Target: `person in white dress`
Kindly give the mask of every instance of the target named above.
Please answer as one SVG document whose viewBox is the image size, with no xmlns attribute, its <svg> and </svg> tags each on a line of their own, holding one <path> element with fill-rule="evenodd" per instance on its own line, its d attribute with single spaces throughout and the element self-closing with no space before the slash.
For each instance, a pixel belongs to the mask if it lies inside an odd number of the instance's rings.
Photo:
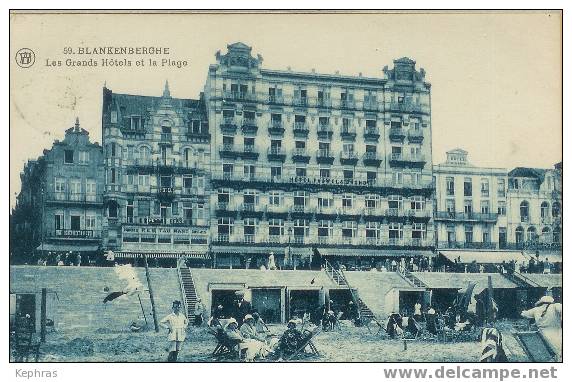
<svg viewBox="0 0 572 382">
<path fill-rule="evenodd" d="M 534 319 L 540 333 L 544 338 L 555 354 L 556 361 L 560 361 L 562 353 L 562 304 L 554 302 L 553 296 L 544 296 L 536 303 L 534 308 L 522 312 L 521 315 L 526 318 Z"/>
<path fill-rule="evenodd" d="M 170 342 L 169 349 L 169 355 L 167 361 L 170 362 L 176 362 L 181 347 L 186 338 L 186 331 L 188 324 L 187 318 L 181 311 L 181 301 L 174 301 L 172 307 L 173 312 L 162 319 L 160 323 L 164 328 L 168 329 L 168 341 Z"/>
</svg>

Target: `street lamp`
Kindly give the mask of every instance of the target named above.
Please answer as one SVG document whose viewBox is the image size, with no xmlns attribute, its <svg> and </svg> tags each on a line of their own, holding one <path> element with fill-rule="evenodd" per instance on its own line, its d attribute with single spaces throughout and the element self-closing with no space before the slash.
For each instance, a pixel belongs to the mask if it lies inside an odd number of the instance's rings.
<svg viewBox="0 0 572 382">
<path fill-rule="evenodd" d="M 291 243 L 292 227 L 288 227 L 288 248 L 287 246 L 288 258 L 289 262 L 292 262 L 294 270 L 296 270 L 296 264 L 292 257 L 291 252 Z"/>
</svg>

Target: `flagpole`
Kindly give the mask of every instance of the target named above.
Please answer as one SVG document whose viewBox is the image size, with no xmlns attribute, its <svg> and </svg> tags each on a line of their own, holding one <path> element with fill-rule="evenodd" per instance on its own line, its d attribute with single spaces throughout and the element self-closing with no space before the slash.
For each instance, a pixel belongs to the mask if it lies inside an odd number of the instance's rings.
<svg viewBox="0 0 572 382">
<path fill-rule="evenodd" d="M 146 327 L 148 324 L 146 316 L 142 303 L 140 295 L 138 293 L 138 297 L 141 309 L 144 317 Z"/>
<path fill-rule="evenodd" d="M 144 252 L 143 254 L 144 264 L 145 265 L 146 277 L 148 285 L 149 292 L 152 309 L 152 310 L 155 332 L 159 332 L 159 328 L 158 323 L 156 311 L 154 299 L 150 277 L 148 265 L 147 256 Z"/>
</svg>

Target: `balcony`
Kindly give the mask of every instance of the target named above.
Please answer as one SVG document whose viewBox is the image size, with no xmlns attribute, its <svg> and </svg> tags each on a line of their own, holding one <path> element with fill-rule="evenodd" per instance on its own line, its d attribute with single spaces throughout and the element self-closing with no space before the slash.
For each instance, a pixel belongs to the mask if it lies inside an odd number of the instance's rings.
<svg viewBox="0 0 572 382">
<path fill-rule="evenodd" d="M 391 142 L 403 142 L 405 138 L 405 134 L 404 130 L 400 127 L 390 127 L 389 136 Z"/>
<path fill-rule="evenodd" d="M 230 134 L 235 134 L 237 129 L 236 120 L 232 117 L 224 117 L 220 125 L 221 130 L 223 133 Z"/>
<path fill-rule="evenodd" d="M 340 135 L 342 139 L 347 140 L 354 141 L 356 137 L 356 130 L 353 128 L 342 128 Z"/>
<path fill-rule="evenodd" d="M 244 144 L 243 149 L 241 156 L 244 159 L 250 159 L 254 160 L 258 159 L 259 155 L 258 151 L 254 145 L 245 145 Z"/>
<path fill-rule="evenodd" d="M 233 159 L 239 157 L 241 153 L 238 149 L 238 147 L 233 144 L 224 144 L 220 147 L 219 152 L 221 158 L 228 158 Z"/>
<path fill-rule="evenodd" d="M 160 139 L 160 143 L 169 144 L 173 143 L 172 142 L 172 134 L 170 133 L 161 133 Z"/>
<path fill-rule="evenodd" d="M 57 238 L 81 239 L 97 239 L 101 238 L 101 231 L 92 230 L 88 230 L 82 229 L 84 230 L 64 229 L 56 229 L 54 232 L 54 237 Z"/>
<path fill-rule="evenodd" d="M 267 243 L 276 244 L 282 243 L 281 242 L 281 235 L 269 235 L 266 240 Z"/>
<path fill-rule="evenodd" d="M 416 155 L 406 155 L 402 153 L 391 153 L 389 159 L 389 163 L 391 167 L 404 167 L 423 168 L 426 162 L 424 155 L 420 154 Z"/>
<path fill-rule="evenodd" d="M 269 147 L 267 153 L 267 159 L 270 161 L 279 161 L 284 162 L 286 157 L 286 154 L 282 147 Z"/>
<path fill-rule="evenodd" d="M 472 242 L 450 241 L 439 241 L 436 246 L 440 249 L 498 249 L 498 244 L 494 242 Z"/>
<path fill-rule="evenodd" d="M 255 102 L 256 100 L 256 94 L 246 92 L 236 91 L 228 91 L 223 93 L 223 96 L 224 100 L 232 101 L 245 102 Z"/>
<path fill-rule="evenodd" d="M 499 214 L 493 213 L 484 213 L 468 212 L 468 213 L 441 211 L 435 212 L 435 220 L 446 221 L 463 221 L 486 222 L 496 222 Z"/>
<path fill-rule="evenodd" d="M 284 104 L 284 101 L 283 96 L 272 95 L 268 95 L 267 101 L 269 104 L 282 105 Z"/>
<path fill-rule="evenodd" d="M 385 216 L 388 217 L 396 217 L 402 215 L 399 213 L 403 211 L 399 208 L 388 208 L 385 212 Z"/>
<path fill-rule="evenodd" d="M 292 105 L 298 107 L 307 107 L 308 105 L 308 101 L 307 97 L 295 97 L 292 102 Z"/>
<path fill-rule="evenodd" d="M 216 209 L 218 211 L 228 211 L 229 209 L 229 202 L 217 202 Z"/>
<path fill-rule="evenodd" d="M 408 136 L 408 141 L 411 143 L 422 143 L 424 139 L 423 133 L 422 130 L 418 129 L 417 130 L 413 129 L 410 129 L 407 134 Z"/>
<path fill-rule="evenodd" d="M 334 160 L 334 157 L 330 150 L 326 149 L 319 149 L 316 155 L 316 159 L 319 164 L 333 164 Z"/>
<path fill-rule="evenodd" d="M 341 153 L 340 151 L 340 163 L 343 165 L 350 165 L 354 166 L 357 164 L 358 160 L 358 155 L 354 152 L 346 152 L 342 151 Z"/>
<path fill-rule="evenodd" d="M 379 129 L 376 127 L 366 127 L 364 131 L 364 140 L 369 141 L 378 141 L 380 136 Z"/>
<path fill-rule="evenodd" d="M 300 163 L 308 163 L 310 158 L 309 154 L 305 148 L 295 148 L 293 152 L 292 157 L 293 162 Z"/>
<path fill-rule="evenodd" d="M 319 98 L 319 96 L 316 100 L 316 107 L 323 108 L 331 108 L 332 106 L 332 104 L 331 99 Z"/>
<path fill-rule="evenodd" d="M 389 110 L 392 111 L 398 112 L 417 113 L 426 113 L 428 112 L 426 107 L 422 104 L 414 104 L 410 102 L 391 102 L 388 106 Z"/>
<path fill-rule="evenodd" d="M 382 159 L 378 157 L 377 153 L 375 152 L 367 152 L 365 153 L 364 153 L 362 161 L 365 166 L 372 166 L 379 167 L 381 163 Z"/>
<path fill-rule="evenodd" d="M 243 243 L 252 244 L 256 243 L 255 242 L 255 235 L 251 234 L 244 234 L 243 241 Z"/>
<path fill-rule="evenodd" d="M 256 205 L 253 203 L 243 203 L 241 207 L 241 211 L 250 212 L 254 212 L 255 210 Z"/>
<path fill-rule="evenodd" d="M 344 109 L 354 109 L 356 108 L 356 104 L 355 101 L 346 99 L 341 99 L 339 103 L 339 108 Z"/>
<path fill-rule="evenodd" d="M 304 122 L 295 122 L 294 125 L 293 132 L 295 137 L 297 137 L 306 138 L 307 137 L 309 133 L 309 129 L 306 123 Z"/>
<path fill-rule="evenodd" d="M 379 105 L 377 102 L 369 101 L 364 101 L 362 108 L 365 111 L 371 111 L 375 112 L 379 110 Z"/>
<path fill-rule="evenodd" d="M 216 238 L 216 241 L 220 243 L 229 243 L 230 241 L 230 235 L 228 234 L 221 234 L 219 233 Z"/>
<path fill-rule="evenodd" d="M 305 244 L 305 236 L 299 235 L 295 235 L 293 239 L 293 243 L 296 244 Z"/>
<path fill-rule="evenodd" d="M 75 204 L 99 204 L 103 202 L 103 198 L 102 195 L 96 194 L 77 193 L 69 192 L 49 192 L 46 196 L 46 203 L 53 204 L 68 204 L 66 203 Z"/>
<path fill-rule="evenodd" d="M 306 212 L 306 207 L 305 205 L 301 205 L 295 204 L 291 207 L 290 212 L 297 213 L 302 213 Z"/>
<path fill-rule="evenodd" d="M 258 127 L 256 123 L 255 119 L 245 118 L 242 122 L 242 130 L 243 134 L 256 134 L 258 130 Z"/>
<path fill-rule="evenodd" d="M 268 126 L 268 131 L 270 135 L 278 135 L 283 136 L 285 130 L 282 122 L 280 121 L 272 121 Z"/>
<path fill-rule="evenodd" d="M 178 218 L 172 218 L 158 217 L 146 216 L 144 217 L 128 217 L 124 218 L 122 222 L 125 224 L 147 225 L 158 226 L 160 225 L 165 226 L 189 226 L 193 224 L 192 219 Z"/>
<path fill-rule="evenodd" d="M 318 138 L 325 139 L 331 139 L 333 134 L 333 130 L 331 126 L 328 124 L 319 124 L 317 130 L 317 134 Z"/>
</svg>

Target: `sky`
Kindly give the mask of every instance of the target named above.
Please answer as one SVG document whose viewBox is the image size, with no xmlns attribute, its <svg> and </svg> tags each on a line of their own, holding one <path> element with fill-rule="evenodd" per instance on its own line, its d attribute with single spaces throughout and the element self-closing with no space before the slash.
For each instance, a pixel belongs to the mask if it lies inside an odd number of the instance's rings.
<svg viewBox="0 0 572 382">
<path fill-rule="evenodd" d="M 557 13 L 523 12 L 471 13 L 301 14 L 11 14 L 10 56 L 15 58 L 18 49 L 27 48 L 34 50 L 36 62 L 29 68 L 21 68 L 10 61 L 10 203 L 13 207 L 20 188 L 19 175 L 26 161 L 37 157 L 57 139 L 63 139 L 65 130 L 79 117 L 81 127 L 89 131 L 92 141 L 101 142 L 101 105 L 103 84 L 115 92 L 160 96 L 168 79 L 172 97 L 197 98 L 205 83 L 209 65 L 214 64 L 216 51 L 226 52 L 227 44 L 241 41 L 253 47 L 253 53 L 264 56 L 262 68 L 301 71 L 315 70 L 319 73 L 383 77 L 382 68 L 397 58 L 406 56 L 416 60 L 418 69 L 423 67 L 432 86 L 432 114 L 433 160 L 435 164 L 444 162 L 446 151 L 459 147 L 469 151 L 469 160 L 473 165 L 510 168 L 518 166 L 551 167 L 562 159 L 561 15 Z M 66 48 L 95 47 L 101 46 L 169 47 L 171 59 L 188 61 L 186 67 L 68 67 L 64 59 L 88 59 L 93 56 L 65 55 Z M 62 60 L 61 67 L 46 64 Z"/>
</svg>

